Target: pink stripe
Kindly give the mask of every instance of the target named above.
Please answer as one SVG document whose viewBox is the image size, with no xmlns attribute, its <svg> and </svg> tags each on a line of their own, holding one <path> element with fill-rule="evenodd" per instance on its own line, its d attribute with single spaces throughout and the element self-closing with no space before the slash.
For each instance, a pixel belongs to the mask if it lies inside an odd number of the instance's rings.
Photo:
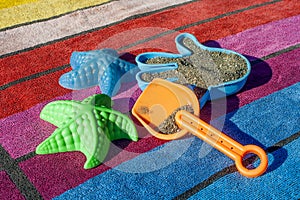
<svg viewBox="0 0 300 200">
<path fill-rule="evenodd" d="M 38 104 L 23 112 L 18 113 L 2 119 L 0 121 L 0 142 L 2 146 L 6 149 L 13 158 L 17 158 L 30 152 L 34 151 L 36 146 L 53 132 L 55 128 L 53 125 L 44 121 L 39 118 L 39 114 L 42 109 L 49 101 Z M 97 89 L 93 89 L 85 90 L 81 92 L 76 91 L 60 97 L 58 97 L 52 100 L 51 101 L 67 99 L 79 100 L 94 93 Z"/>
<path fill-rule="evenodd" d="M 299 27 L 294 25 L 300 23 L 300 15 L 271 23 L 251 29 L 247 30 L 236 35 L 230 36 L 220 40 L 219 41 L 222 47 L 234 50 L 238 52 L 256 56 L 264 56 L 300 42 Z M 34 150 L 37 145 L 52 133 L 55 127 L 39 119 L 39 114 L 44 105 L 49 102 L 44 102 L 33 107 L 25 111 L 0 120 L 0 143 L 10 154 L 14 158 L 24 155 Z M 265 63 L 254 66 L 248 82 L 244 90 L 248 90 L 239 94 L 237 101 L 239 101 L 238 106 L 231 106 L 230 110 L 233 110 L 252 101 L 299 81 L 299 63 L 295 63 L 300 59 L 295 55 L 299 55 L 299 50 L 297 50 L 269 60 L 268 61 L 269 66 Z M 64 99 L 81 99 L 95 93 L 95 88 L 89 90 L 77 92 L 73 92 L 64 96 L 51 100 Z M 123 105 L 116 108 L 124 112 L 124 103 L 134 99 L 130 96 L 137 88 L 136 84 L 135 86 L 118 96 L 119 105 Z M 201 116 L 205 116 L 205 112 L 209 112 L 204 109 Z M 281 69 L 282 65 L 287 68 Z M 266 40 L 270 43 L 262 42 Z M 130 108 L 128 106 L 125 110 Z M 271 80 L 268 79 L 272 76 Z"/>
<path fill-rule="evenodd" d="M 94 87 L 89 89 L 71 92 L 71 93 L 56 98 L 39 104 L 23 112 L 18 113 L 2 119 L 0 121 L 0 142 L 2 146 L 6 149 L 13 158 L 17 158 L 35 150 L 36 146 L 49 136 L 55 129 L 56 127 L 47 122 L 44 121 L 39 118 L 39 114 L 44 106 L 48 103 L 57 100 L 81 100 L 89 96 L 100 92 L 99 87 Z M 137 85 L 132 86 L 130 83 L 126 83 L 121 86 L 120 94 L 114 98 L 114 109 L 118 110 L 124 113 L 129 111 L 133 103 L 130 98 L 137 98 L 135 92 L 138 88 Z"/>
<path fill-rule="evenodd" d="M 299 57 L 300 53 L 300 48 L 287 53 L 282 54 L 276 57 L 269 59 L 265 62 L 257 64 L 252 67 L 253 71 L 249 77 L 249 81 L 245 86 L 243 92 L 237 95 L 240 100 L 240 107 L 253 101 L 258 99 L 289 86 L 296 83 L 300 81 L 300 73 L 299 69 L 300 61 Z M 267 68 L 269 64 L 270 69 Z"/>
<path fill-rule="evenodd" d="M 141 139 L 137 142 L 132 142 L 128 144 L 128 140 L 121 140 L 111 146 L 109 154 L 106 158 L 106 162 L 95 168 L 86 170 L 82 167 L 86 159 L 82 153 L 76 152 L 71 152 L 46 155 L 38 155 L 30 159 L 20 163 L 21 168 L 44 198 L 45 199 L 51 199 L 71 188 L 75 187 L 89 179 L 106 171 L 120 164 L 121 163 L 129 160 L 144 152 L 148 151 L 154 147 L 161 145 L 166 142 L 153 137 L 150 137 Z"/>
</svg>

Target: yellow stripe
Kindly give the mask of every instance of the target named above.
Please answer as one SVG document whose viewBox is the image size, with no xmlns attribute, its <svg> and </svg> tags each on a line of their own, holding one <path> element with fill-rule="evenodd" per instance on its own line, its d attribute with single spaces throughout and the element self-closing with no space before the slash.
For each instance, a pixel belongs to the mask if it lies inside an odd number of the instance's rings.
<svg viewBox="0 0 300 200">
<path fill-rule="evenodd" d="M 39 1 L 37 0 L 10 0 L 12 1 L 6 0 L 0 0 L 0 9 L 7 8 L 20 5 L 34 2 Z"/>
<path fill-rule="evenodd" d="M 1 0 L 1 7 L 6 7 L 0 10 L 0 29 L 16 25 L 41 19 L 45 19 L 82 8 L 89 7 L 95 5 L 101 4 L 110 1 L 108 0 L 88 0 L 90 1 L 84 0 L 26 0 L 12 1 L 12 2 L 5 0 Z"/>
</svg>

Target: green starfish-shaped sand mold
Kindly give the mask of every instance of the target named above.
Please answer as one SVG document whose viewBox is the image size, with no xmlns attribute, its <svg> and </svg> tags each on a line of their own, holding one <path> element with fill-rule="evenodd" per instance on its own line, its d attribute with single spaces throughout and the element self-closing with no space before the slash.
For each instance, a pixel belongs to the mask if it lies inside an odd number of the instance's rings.
<svg viewBox="0 0 300 200">
<path fill-rule="evenodd" d="M 81 151 L 87 158 L 84 168 L 87 169 L 96 167 L 103 162 L 109 150 L 111 141 L 119 139 L 130 139 L 134 141 L 138 140 L 137 130 L 132 121 L 129 117 L 111 108 L 113 102 L 109 96 L 102 94 L 97 94 L 87 98 L 82 101 L 62 100 L 49 103 L 43 109 L 40 114 L 40 118 L 53 124 L 58 127 L 51 136 L 36 147 L 36 154 L 47 154 L 72 151 Z"/>
</svg>

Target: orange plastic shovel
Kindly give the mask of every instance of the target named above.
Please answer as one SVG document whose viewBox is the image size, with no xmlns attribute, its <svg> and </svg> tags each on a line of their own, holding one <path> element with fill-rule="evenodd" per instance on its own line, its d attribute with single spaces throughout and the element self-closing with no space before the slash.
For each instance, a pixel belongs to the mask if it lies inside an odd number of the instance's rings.
<svg viewBox="0 0 300 200">
<path fill-rule="evenodd" d="M 132 110 L 132 113 L 151 134 L 158 138 L 166 140 L 170 140 L 179 138 L 185 135 L 189 132 L 211 145 L 235 161 L 236 167 L 241 174 L 247 177 L 256 177 L 262 175 L 265 171 L 267 169 L 268 163 L 267 155 L 263 149 L 254 145 L 248 145 L 244 146 L 239 143 L 218 130 L 197 117 L 200 112 L 198 99 L 191 90 L 184 86 L 161 79 L 154 79 L 147 87 L 140 96 L 136 102 Z M 176 113 L 175 118 L 176 123 L 180 129 L 179 131 L 171 134 L 164 134 L 159 132 L 158 128 L 161 123 L 172 114 L 175 109 L 187 105 L 192 106 L 194 113 L 192 114 L 184 110 L 181 110 Z M 260 165 L 254 169 L 249 169 L 244 166 L 242 162 L 244 157 L 251 153 L 257 155 L 260 159 Z"/>
</svg>

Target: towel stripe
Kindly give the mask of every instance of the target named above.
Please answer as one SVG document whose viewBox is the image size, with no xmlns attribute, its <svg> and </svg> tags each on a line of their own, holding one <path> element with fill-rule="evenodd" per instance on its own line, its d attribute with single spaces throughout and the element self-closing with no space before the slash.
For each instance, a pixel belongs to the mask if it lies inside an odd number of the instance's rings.
<svg viewBox="0 0 300 200">
<path fill-rule="evenodd" d="M 26 0 L 10 1 L 6 1 L 2 0 L 1 4 L 0 5 L 0 10 L 6 8 L 14 7 L 15 6 L 19 6 L 23 4 L 27 4 L 38 1 L 39 0 Z"/>
<path fill-rule="evenodd" d="M 8 199 L 21 200 L 25 200 L 25 198 L 20 192 L 14 184 L 10 179 L 8 175 L 3 171 L 0 171 L 0 181 L 1 179 L 0 186 L 1 186 L 0 195 L 2 199 Z"/>
<path fill-rule="evenodd" d="M 96 5 L 103 4 L 109 0 L 92 0 L 88 1 L 82 0 L 53 0 L 49 1 L 37 0 L 35 1 L 31 1 L 23 2 L 18 5 L 13 5 L 4 4 L 5 8 L 0 10 L 1 13 L 0 18 L 0 30 L 7 27 L 15 26 L 17 25 L 48 18 L 66 13 L 72 12 L 72 11 Z"/>
<path fill-rule="evenodd" d="M 41 195 L 39 193 L 28 179 L 24 173 L 20 168 L 17 162 L 9 156 L 8 152 L 0 145 L 0 152 L 1 158 L 0 163 L 3 167 L 7 173 L 9 177 L 15 184 L 19 190 L 23 195 L 26 199 L 42 199 Z"/>
<path fill-rule="evenodd" d="M 94 29 L 98 27 L 102 27 L 114 24 L 130 18 L 140 17 L 143 15 L 148 15 L 153 12 L 157 12 L 162 10 L 181 5 L 191 1 L 183 0 L 179 0 L 171 1 L 165 0 L 157 2 L 156 1 L 150 2 L 146 4 L 142 1 L 138 0 L 122 0 L 120 1 L 113 1 L 86 9 L 80 10 L 57 17 L 57 16 L 51 18 L 46 21 L 44 20 L 38 22 L 30 23 L 20 27 L 15 27 L 11 29 L 4 31 L 0 34 L 6 42 L 1 46 L 0 55 L 8 54 L 33 47 L 42 44 L 53 41 L 61 40 L 63 38 L 72 36 Z M 44 31 L 47 30 L 47 33 Z"/>
<path fill-rule="evenodd" d="M 201 157 L 199 154 L 203 142 L 195 138 L 190 145 L 188 140 L 192 140 L 193 138 L 182 140 L 172 141 L 160 147 L 121 164 L 115 168 L 107 171 L 64 193 L 55 199 L 70 198 L 75 199 L 85 198 L 92 199 L 124 198 L 125 199 L 133 196 L 140 199 L 168 199 L 173 198 L 192 187 L 197 183 L 201 182 L 209 177 L 213 174 L 232 164 L 231 160 L 216 150 L 214 148 L 206 157 Z M 274 93 L 251 103 L 241 108 L 235 112 L 225 115 L 224 133 L 239 141 L 243 144 L 256 144 L 266 148 L 275 144 L 284 138 L 288 138 L 300 129 L 300 125 L 299 121 L 300 117 L 299 109 L 300 103 L 299 93 L 300 89 L 300 82 L 289 87 Z M 271 164 L 269 170 L 266 175 L 262 176 L 262 179 L 267 180 L 265 176 L 272 176 L 272 171 L 276 168 L 280 167 L 279 163 L 285 161 L 276 151 L 273 155 L 277 166 Z M 169 165 L 162 168 L 161 164 L 167 163 L 171 160 L 186 146 L 189 148 L 176 160 Z M 239 173 L 235 173 L 230 176 L 238 182 L 236 179 L 243 180 L 247 183 L 249 179 L 242 177 Z M 147 171 L 146 167 L 152 164 L 154 171 Z M 277 190 L 277 188 L 268 188 L 268 190 Z M 250 179 L 255 182 L 261 179 Z M 248 190 L 243 186 L 248 193 L 254 189 Z M 173 149 L 167 147 L 169 144 Z M 291 185 L 293 190 L 297 189 Z"/>
<path fill-rule="evenodd" d="M 276 21 L 241 32 L 238 34 L 229 36 L 218 40 L 223 48 L 230 48 L 234 46 L 237 51 L 242 54 L 249 55 L 256 57 L 261 58 L 271 53 L 269 49 L 276 49 L 276 52 L 283 47 L 293 46 L 300 43 L 300 36 L 296 33 L 300 32 L 300 27 L 294 26 L 292 25 L 300 23 L 300 15 L 290 17 L 283 20 Z M 288 35 L 289 39 L 280 39 L 285 37 Z M 256 51 L 258 47 L 260 51 Z M 259 33 L 259 38 L 256 34 Z M 229 44 L 231 45 L 228 47 L 226 46 Z M 258 45 L 258 41 L 261 41 Z"/>
<path fill-rule="evenodd" d="M 235 174 L 231 174 L 224 177 L 205 188 L 200 191 L 189 199 L 201 199 L 204 197 L 210 199 L 217 199 L 221 196 L 225 199 L 236 199 L 237 195 L 241 199 L 299 199 L 300 193 L 298 189 L 300 186 L 300 163 L 300 156 L 299 152 L 300 144 L 300 140 L 298 139 L 272 153 L 275 159 L 271 157 L 271 162 L 277 162 L 273 165 L 280 165 L 275 167 L 273 171 L 263 176 L 259 177 L 255 179 L 248 179 L 241 177 L 237 179 Z M 263 187 L 267 185 L 273 187 Z M 300 134 L 297 134 L 298 138 Z"/>
<path fill-rule="evenodd" d="M 210 19 L 201 20 L 195 23 L 190 24 L 183 26 L 178 27 L 173 30 L 183 32 L 188 32 L 198 36 L 200 42 L 203 42 L 207 40 L 217 40 L 224 37 L 237 34 L 247 29 L 253 28 L 261 25 L 293 16 L 300 14 L 300 12 L 294 12 L 296 7 L 300 9 L 300 1 L 284 1 L 282 2 L 271 2 L 274 4 L 269 4 L 266 6 L 262 6 L 268 3 L 264 3 L 257 5 L 249 6 L 247 12 L 242 9 L 232 12 L 228 17 L 226 13 L 221 19 L 220 16 Z M 170 46 L 166 46 L 166 41 L 171 40 L 167 37 L 161 37 L 159 39 L 141 44 L 142 45 L 136 45 L 131 49 L 136 49 L 138 50 L 144 47 L 151 47 L 149 48 L 157 47 L 156 50 L 166 49 L 170 49 Z M 173 37 L 175 37 L 177 33 L 173 33 Z M 244 26 L 240 26 L 241 23 Z M 132 53 L 136 53 L 133 50 Z M 131 50 L 130 48 L 127 50 Z"/>
<path fill-rule="evenodd" d="M 66 90 L 60 87 L 57 82 L 53 81 L 58 79 L 62 73 L 64 73 L 69 70 L 63 70 L 51 74 L 51 81 L 48 76 L 46 77 L 40 77 L 36 79 L 24 82 L 22 84 L 13 86 L 2 91 L 1 90 L 1 94 L 9 99 L 13 100 L 15 95 L 24 94 L 25 93 L 24 88 L 26 88 L 26 94 L 27 98 L 25 98 L 21 109 L 18 104 L 18 108 L 14 105 L 11 109 L 9 104 L 6 108 L 6 112 L 2 113 L 1 118 L 26 109 L 40 102 L 54 98 L 55 97 L 65 94 L 70 90 Z M 53 68 L 56 66 L 63 66 L 62 63 L 68 62 L 71 52 L 66 51 L 65 53 L 60 47 L 59 49 L 58 43 L 55 44 L 46 46 L 40 49 L 15 56 L 6 59 L 2 59 L 1 65 L 5 65 L 10 67 L 4 67 L 4 69 L 10 68 L 11 69 L 9 73 L 13 73 L 15 67 L 14 62 L 18 63 L 18 69 L 24 68 L 28 69 L 26 72 L 20 72 L 21 76 L 22 77 L 27 76 L 23 73 L 33 72 L 37 70 L 39 71 L 46 68 Z M 16 78 L 20 75 L 16 74 L 9 76 L 6 73 L 3 78 L 5 82 L 12 77 Z M 41 96 L 36 97 L 35 93 L 44 93 L 45 91 L 49 91 L 47 97 Z M 73 45 L 79 42 L 75 40 L 72 40 L 67 43 L 64 43 L 65 46 Z M 169 37 L 168 42 L 160 43 L 161 44 L 171 43 L 173 47 L 174 43 Z M 202 31 L 196 34 L 196 37 L 201 38 Z M 97 37 L 102 34 L 99 34 L 89 38 Z M 31 86 L 36 84 L 40 87 L 33 87 Z M 214 27 L 214 24 L 210 22 L 210 26 Z M 39 51 L 42 56 L 37 56 Z M 56 59 L 51 57 L 56 54 Z M 227 32 L 227 29 L 221 29 L 226 32 Z M 57 90 L 53 91 L 53 88 L 57 88 Z M 90 46 L 90 44 L 86 44 L 85 46 Z M 1 102 L 4 102 L 4 99 L 1 99 Z M 43 53 L 46 57 L 42 57 Z M 27 66 L 31 66 L 30 70 Z M 35 66 L 32 66 L 33 62 Z M 151 41 L 154 43 L 156 41 Z"/>
<path fill-rule="evenodd" d="M 186 191 L 175 198 L 173 198 L 177 200 L 182 199 L 186 199 L 192 196 L 192 199 L 199 199 L 200 193 L 203 194 L 201 190 L 202 190 L 220 179 L 232 173 L 237 171 L 237 170 L 234 165 L 232 165 L 214 174 L 210 177 L 202 182 L 198 184 L 194 187 Z M 300 132 L 298 132 L 289 137 L 282 140 L 272 146 L 267 148 L 266 151 L 269 154 L 276 154 L 277 152 L 275 151 L 279 151 L 278 153 L 282 153 L 282 148 L 291 143 L 295 142 L 296 140 L 299 141 L 300 133 Z M 231 189 L 233 188 L 235 187 L 231 187 Z M 267 182 L 268 181 L 264 182 L 267 183 Z"/>
<path fill-rule="evenodd" d="M 253 5 L 266 6 L 265 0 L 256 0 L 252 2 L 242 2 L 234 0 L 234 2 L 226 2 L 226 4 L 231 4 L 234 6 L 228 6 L 232 9 L 228 10 L 225 6 L 222 6 L 224 2 L 206 2 L 207 0 L 198 2 L 196 2 L 181 6 L 176 7 L 158 15 L 151 15 L 147 17 L 139 17 L 139 19 L 131 20 L 130 23 L 123 24 L 123 23 L 116 26 L 106 34 L 111 35 L 121 32 L 143 27 L 151 27 L 154 29 L 149 33 L 142 32 L 144 33 L 136 36 L 139 36 L 136 38 L 146 38 L 150 35 L 155 34 L 155 26 L 158 32 L 165 31 L 161 29 L 173 29 L 182 26 L 182 21 L 171 23 L 173 24 L 168 23 L 168 20 L 162 21 L 161 18 L 174 18 L 174 16 L 181 16 L 185 23 L 183 24 L 187 24 L 196 23 L 200 20 L 204 20 L 208 18 L 213 19 L 216 15 L 224 17 L 225 12 L 226 13 L 245 8 L 246 10 L 249 6 Z M 95 27 L 91 24 L 90 29 L 85 31 L 80 32 L 81 26 L 74 28 L 75 34 L 66 36 L 67 33 L 62 32 L 64 36 L 60 36 L 63 38 L 52 41 L 45 40 L 43 43 L 32 48 L 37 48 L 45 45 L 75 37 L 77 37 L 79 33 L 80 35 L 85 34 L 92 32 L 99 31 L 104 28 L 103 26 Z M 24 41 L 18 42 L 18 38 L 15 38 L 15 35 L 20 35 L 14 30 L 11 32 L 0 33 L 5 41 L 13 41 L 15 47 L 18 44 L 22 45 L 24 42 L 25 46 L 21 46 L 16 49 L 20 49 L 24 48 L 25 51 L 32 50 L 26 43 L 31 42 L 32 38 L 26 39 L 27 36 L 23 36 L 24 34 L 20 33 L 22 37 L 25 37 Z M 99 35 L 93 38 L 94 42 L 92 46 L 88 48 L 96 48 L 99 43 L 104 39 L 98 36 L 106 33 L 99 32 L 93 35 Z M 188 12 L 193 13 L 196 9 L 192 9 L 197 7 L 201 9 L 202 12 L 201 15 L 195 13 L 192 15 L 188 15 L 187 16 Z M 3 52 L 4 52 L 11 48 L 9 45 L 3 47 L 1 46 Z M 131 43 L 137 39 L 130 37 L 126 39 L 129 40 L 128 43 Z M 61 35 L 57 30 L 53 30 L 53 35 Z M 108 25 L 114 21 L 105 21 L 105 24 Z M 156 21 L 160 21 L 160 27 L 157 27 Z M 5 54 L 0 57 L 6 57 L 13 54 Z M 275 4 L 279 0 L 275 0 L 270 2 Z M 111 15 L 109 8 L 106 15 Z M 114 1 L 105 6 L 113 5 Z M 64 19 L 61 20 L 67 21 L 63 23 L 65 23 L 70 20 Z M 57 22 L 54 22 L 56 29 L 57 27 Z M 125 46 L 127 41 L 121 41 L 126 43 L 121 45 Z M 76 45 L 81 46 L 82 42 Z M 87 51 L 86 47 L 81 47 L 80 49 L 85 48 Z M 34 29 L 34 27 L 30 27 L 29 29 Z M 15 53 L 20 53 L 20 51 L 16 51 Z M 95 45 L 95 39 L 97 38 L 96 43 Z M 114 43 L 113 40 L 109 42 Z M 63 30 L 69 31 L 64 28 Z M 45 34 L 41 34 L 45 37 Z M 81 40 L 84 38 L 78 38 Z M 12 42 L 6 42 L 9 44 Z M 214 12 L 211 11 L 213 8 Z M 69 24 L 74 20 L 70 19 L 72 20 Z M 47 31 L 49 28 L 47 26 Z M 38 40 L 34 39 L 33 41 Z M 76 46 L 75 49 L 78 49 Z M 208 8 L 207 3 L 209 6 Z M 70 25 L 66 26 L 69 27 Z M 102 39 L 99 41 L 97 40 Z"/>
</svg>

